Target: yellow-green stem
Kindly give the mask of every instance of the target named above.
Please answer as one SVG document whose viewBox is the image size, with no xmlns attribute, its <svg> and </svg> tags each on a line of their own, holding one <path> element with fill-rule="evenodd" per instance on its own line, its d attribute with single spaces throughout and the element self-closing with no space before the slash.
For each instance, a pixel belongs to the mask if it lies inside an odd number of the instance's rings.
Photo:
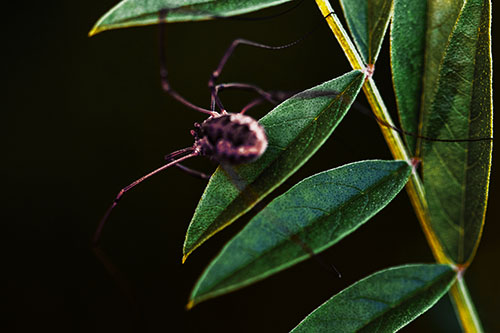
<svg viewBox="0 0 500 333">
<path fill-rule="evenodd" d="M 380 119 L 380 127 L 383 135 L 394 158 L 404 160 L 411 162 L 411 157 L 406 148 L 398 132 L 386 125 L 394 126 L 391 118 L 380 94 L 371 75 L 362 87 L 364 92 L 376 117 Z M 447 257 L 431 226 L 422 182 L 415 169 L 406 187 L 408 194 L 422 228 L 425 234 L 430 247 L 437 262 L 453 265 L 452 261 Z M 329 15 L 335 12 L 327 0 L 315 0 L 318 7 L 325 18 L 330 28 L 337 39 L 353 69 L 367 70 L 367 69 L 355 47 L 338 18 L 335 14 Z M 482 332 L 482 328 L 462 277 L 462 271 L 457 282 L 450 290 L 454 305 L 462 326 L 465 332 Z M 374 68 L 371 66 L 370 71 Z"/>
<path fill-rule="evenodd" d="M 460 319 L 460 321 L 463 331 L 468 333 L 483 332 L 483 329 L 475 308 L 465 283 L 464 277 L 460 274 L 455 284 L 451 287 L 450 291 L 451 299 L 455 309 L 457 315 Z"/>
</svg>

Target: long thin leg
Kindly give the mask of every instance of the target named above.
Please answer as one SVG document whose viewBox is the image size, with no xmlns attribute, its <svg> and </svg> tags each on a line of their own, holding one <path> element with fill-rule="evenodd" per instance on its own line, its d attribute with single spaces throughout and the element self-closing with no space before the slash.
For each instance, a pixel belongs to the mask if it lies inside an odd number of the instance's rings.
<svg viewBox="0 0 500 333">
<path fill-rule="evenodd" d="M 241 109 L 239 113 L 242 114 L 247 113 L 245 112 L 252 108 L 263 103 L 264 101 L 264 99 L 262 98 L 259 98 L 255 99 L 246 105 Z"/>
<path fill-rule="evenodd" d="M 264 49 L 275 50 L 279 50 L 287 48 L 295 45 L 301 42 L 313 32 L 318 28 L 316 27 L 310 31 L 305 34 L 300 38 L 290 43 L 284 45 L 278 46 L 272 46 L 255 42 L 248 40 L 239 38 L 233 41 L 228 48 L 221 59 L 216 69 L 212 73 L 209 79 L 208 85 L 211 91 L 212 101 L 214 101 L 221 110 L 224 110 L 220 102 L 217 97 L 216 82 L 229 58 L 233 53 L 237 46 L 241 44 L 260 48 Z M 332 12 L 325 16 L 324 19 L 325 19 L 334 13 Z"/>
<path fill-rule="evenodd" d="M 191 175 L 192 176 L 203 179 L 209 179 L 210 177 L 211 176 L 204 173 L 187 167 L 179 163 L 178 162 L 175 166 Z M 168 163 L 174 160 L 179 155 L 186 151 L 188 151 L 192 149 L 191 147 L 185 149 L 174 152 L 165 156 L 165 162 Z"/>
<path fill-rule="evenodd" d="M 259 87 L 255 85 L 243 83 L 225 83 L 223 84 L 219 84 L 215 86 L 215 94 L 212 94 L 211 105 L 211 109 L 214 110 L 216 105 L 222 110 L 225 109 L 218 95 L 220 91 L 228 89 L 240 89 L 253 91 L 260 95 L 263 99 L 273 104 L 278 104 L 271 93 L 265 91 Z"/>
<path fill-rule="evenodd" d="M 177 167 L 190 175 L 201 179 L 206 180 L 210 179 L 211 176 L 202 172 L 201 172 L 185 166 L 181 164 L 176 164 L 176 168 Z"/>
<path fill-rule="evenodd" d="M 189 151 L 191 153 L 168 163 L 138 179 L 127 186 L 120 190 L 110 206 L 106 211 L 104 215 L 100 221 L 92 239 L 93 244 L 96 245 L 98 244 L 103 227 L 111 212 L 116 206 L 124 194 L 148 178 L 172 166 L 189 158 L 199 155 L 199 152 L 194 150 L 194 148 L 188 149 L 179 150 L 184 153 Z"/>
<path fill-rule="evenodd" d="M 165 45 L 164 46 L 165 36 L 165 25 L 164 19 L 167 11 L 163 10 L 165 11 L 160 11 L 159 37 L 160 51 L 160 74 L 161 86 L 164 91 L 170 95 L 175 99 L 186 106 L 194 110 L 214 116 L 218 114 L 217 113 L 207 109 L 205 109 L 195 105 L 188 101 L 172 88 L 168 80 L 168 72 L 166 68 Z"/>
<path fill-rule="evenodd" d="M 426 136 L 424 136 L 414 132 L 407 131 L 401 128 L 392 125 L 381 119 L 374 113 L 370 110 L 358 102 L 355 101 L 353 104 L 353 107 L 358 110 L 362 113 L 371 117 L 377 121 L 381 125 L 392 129 L 402 134 L 408 135 L 425 140 L 429 141 L 440 142 L 467 142 L 488 141 L 492 141 L 494 137 L 480 137 L 476 138 L 456 139 L 447 139 L 433 138 Z"/>
<path fill-rule="evenodd" d="M 212 104 L 211 106 L 212 110 L 215 110 L 215 106 L 216 104 L 224 109 L 224 108 L 219 96 L 220 91 L 228 89 L 238 89 L 254 91 L 261 96 L 262 102 L 267 101 L 275 106 L 295 94 L 297 92 L 283 91 L 266 91 L 259 87 L 255 85 L 244 83 L 224 83 L 216 85 L 215 89 L 217 94 L 212 98 Z"/>
<path fill-rule="evenodd" d="M 232 42 L 224 54 L 217 67 L 212 73 L 209 79 L 208 85 L 211 91 L 212 104 L 216 104 L 222 110 L 224 109 L 217 96 L 216 82 L 229 58 L 233 53 L 237 46 L 241 44 L 265 49 L 274 50 L 278 50 L 290 47 L 299 43 L 302 39 L 300 39 L 285 45 L 279 46 L 271 46 L 263 44 L 258 43 L 244 39 L 237 39 Z"/>
</svg>

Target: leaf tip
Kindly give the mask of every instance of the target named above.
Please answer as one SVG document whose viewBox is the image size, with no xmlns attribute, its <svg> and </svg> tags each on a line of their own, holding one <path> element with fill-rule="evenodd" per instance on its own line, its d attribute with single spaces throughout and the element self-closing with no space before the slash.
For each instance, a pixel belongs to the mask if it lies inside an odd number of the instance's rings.
<svg viewBox="0 0 500 333">
<path fill-rule="evenodd" d="M 196 303 L 195 304 L 194 300 L 190 299 L 188 303 L 186 304 L 185 309 L 187 310 L 191 310 L 194 306 Z"/>
<path fill-rule="evenodd" d="M 182 259 L 182 263 L 183 265 L 186 261 L 191 252 L 188 253 L 183 255 Z"/>
<path fill-rule="evenodd" d="M 94 36 L 103 30 L 102 28 L 101 28 L 97 25 L 96 25 L 89 31 L 88 36 L 88 37 L 92 37 Z"/>
</svg>

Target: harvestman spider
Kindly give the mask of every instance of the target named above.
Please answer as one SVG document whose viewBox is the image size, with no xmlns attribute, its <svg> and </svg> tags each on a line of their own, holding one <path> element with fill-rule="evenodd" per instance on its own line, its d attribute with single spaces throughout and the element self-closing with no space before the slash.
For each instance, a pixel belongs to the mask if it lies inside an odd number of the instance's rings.
<svg viewBox="0 0 500 333">
<path fill-rule="evenodd" d="M 164 91 L 182 104 L 196 111 L 209 115 L 207 119 L 200 124 L 195 122 L 194 129 L 190 131 L 194 138 L 194 142 L 192 146 L 175 151 L 165 156 L 166 164 L 154 170 L 121 189 L 100 221 L 92 239 L 94 245 L 98 244 L 104 224 L 124 194 L 148 178 L 172 166 L 176 166 L 193 175 L 207 179 L 208 175 L 186 167 L 180 163 L 192 157 L 199 156 L 206 156 L 222 164 L 234 165 L 248 163 L 255 161 L 264 153 L 267 147 L 267 138 L 263 127 L 252 117 L 245 115 L 246 111 L 266 101 L 273 104 L 277 104 L 292 95 L 283 91 L 267 92 L 252 84 L 238 83 L 215 84 L 228 60 L 238 45 L 247 45 L 266 49 L 277 50 L 290 47 L 302 41 L 307 35 L 291 43 L 280 46 L 270 46 L 243 39 L 237 39 L 233 41 L 224 54 L 217 67 L 210 76 L 208 84 L 211 94 L 211 110 L 203 108 L 188 101 L 175 90 L 171 86 L 168 80 L 168 72 L 166 68 L 164 41 L 164 18 L 167 13 L 163 10 L 160 14 L 160 72 L 161 86 Z M 229 113 L 224 107 L 218 95 L 223 89 L 240 89 L 253 91 L 260 96 L 253 100 L 241 109 L 240 113 Z"/>
</svg>

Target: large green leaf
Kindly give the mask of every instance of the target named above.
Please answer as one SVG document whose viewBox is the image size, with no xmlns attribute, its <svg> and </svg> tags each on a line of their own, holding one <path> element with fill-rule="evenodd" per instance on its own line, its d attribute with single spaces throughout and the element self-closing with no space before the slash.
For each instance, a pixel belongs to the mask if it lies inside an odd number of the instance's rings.
<svg viewBox="0 0 500 333">
<path fill-rule="evenodd" d="M 414 264 L 390 268 L 376 273 L 354 284 L 328 300 L 310 314 L 297 326 L 291 332 L 295 333 L 307 332 L 395 332 L 413 320 L 432 306 L 446 293 L 456 278 L 456 273 L 450 266 L 434 264 Z"/>
<path fill-rule="evenodd" d="M 405 161 L 385 161 L 375 160 L 354 163 L 320 173 L 301 181 L 284 194 L 275 199 L 252 219 L 246 227 L 227 244 L 219 255 L 212 262 L 194 288 L 190 300 L 191 304 L 237 289 L 266 277 L 308 258 L 311 252 L 317 253 L 331 246 L 354 231 L 389 203 L 405 185 L 411 173 L 411 167 Z"/>
<path fill-rule="evenodd" d="M 453 139 L 476 138 L 492 138 L 491 62 L 490 37 L 490 2 L 486 0 L 468 0 L 462 10 L 451 37 L 440 69 L 436 94 L 429 110 L 424 110 L 423 119 L 423 134 L 428 137 Z M 479 241 L 484 220 L 491 164 L 492 141 L 440 142 L 422 141 L 423 178 L 432 226 L 443 247 L 447 256 L 457 264 L 463 264 L 471 260 Z"/>
<path fill-rule="evenodd" d="M 375 64 L 391 15 L 392 0 L 340 0 L 341 4 L 350 30 L 353 36 L 356 45 L 366 64 Z"/>
<path fill-rule="evenodd" d="M 264 155 L 254 163 L 233 167 L 218 168 L 211 178 L 194 214 L 193 218 L 189 226 L 184 245 L 184 258 L 202 243 L 214 234 L 231 223 L 237 218 L 249 210 L 266 195 L 283 182 L 307 161 L 327 139 L 344 116 L 358 93 L 365 79 L 364 73 L 358 71 L 353 71 L 342 76 L 295 95 L 281 104 L 260 120 L 267 133 L 269 145 Z"/>
<path fill-rule="evenodd" d="M 425 56 L 425 67 L 423 81 L 423 95 L 422 100 L 423 102 L 421 112 L 429 109 L 432 99 L 434 95 L 439 74 L 439 69 L 454 26 L 457 20 L 465 0 L 449 0 L 445 1 L 439 0 L 427 0 L 428 4 L 427 15 L 427 24 Z"/>
<path fill-rule="evenodd" d="M 165 22 L 191 21 L 195 21 L 211 19 L 219 17 L 228 17 L 247 13 L 291 1 L 292 0 L 248 0 L 244 1 L 232 0 L 151 0 L 147 1 L 143 0 L 123 0 L 115 6 L 99 19 L 89 34 L 91 36 L 105 30 L 128 27 L 156 24 L 159 22 L 159 14 L 162 9 L 166 11 Z"/>
<path fill-rule="evenodd" d="M 424 71 L 425 49 L 427 18 L 427 0 L 418 1 L 412 0 L 394 0 L 394 11 L 391 29 L 391 64 L 395 94 L 402 128 L 411 133 L 418 133 L 418 125 L 420 116 L 423 75 Z M 405 140 L 413 157 L 416 151 L 416 137 L 411 135 L 405 135 Z"/>
<path fill-rule="evenodd" d="M 434 0 L 415 1 L 411 0 L 394 0 L 394 15 L 391 30 L 391 63 L 394 87 L 398 106 L 398 112 L 402 127 L 407 131 L 413 133 L 418 133 L 420 129 L 421 114 L 423 109 L 428 110 L 435 91 L 439 68 L 452 31 L 465 0 L 452 0 L 448 1 Z M 405 140 L 412 155 L 418 154 L 418 140 L 415 135 L 405 135 Z"/>
</svg>

